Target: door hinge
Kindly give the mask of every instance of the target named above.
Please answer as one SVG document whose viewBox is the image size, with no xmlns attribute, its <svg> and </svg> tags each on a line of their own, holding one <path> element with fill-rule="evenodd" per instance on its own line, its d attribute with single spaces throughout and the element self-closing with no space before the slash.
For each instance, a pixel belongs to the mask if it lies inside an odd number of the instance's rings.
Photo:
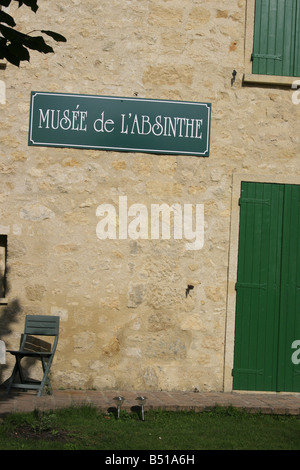
<svg viewBox="0 0 300 470">
<path fill-rule="evenodd" d="M 240 205 L 245 203 L 249 203 L 262 204 L 270 205 L 270 200 L 268 199 L 260 199 L 252 198 L 240 197 L 238 203 Z"/>
<path fill-rule="evenodd" d="M 250 369 L 238 368 L 234 368 L 236 369 L 232 369 L 232 375 L 234 375 L 234 373 L 239 373 L 259 375 L 263 375 L 264 371 L 264 369 Z"/>
<path fill-rule="evenodd" d="M 251 60 L 252 62 L 254 58 L 268 59 L 279 60 L 281 61 L 282 59 L 282 55 L 263 54 L 254 53 L 253 52 L 251 56 Z"/>
<path fill-rule="evenodd" d="M 263 290 L 267 289 L 267 284 L 251 283 L 250 281 L 249 283 L 243 282 L 237 282 L 235 285 L 235 290 L 236 290 L 241 287 L 244 288 L 248 288 L 265 289 Z"/>
</svg>

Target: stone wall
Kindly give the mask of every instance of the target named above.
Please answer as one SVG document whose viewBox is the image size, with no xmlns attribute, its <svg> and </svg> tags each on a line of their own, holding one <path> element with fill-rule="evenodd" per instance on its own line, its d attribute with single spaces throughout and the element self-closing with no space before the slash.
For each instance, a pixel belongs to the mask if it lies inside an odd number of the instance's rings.
<svg viewBox="0 0 300 470">
<path fill-rule="evenodd" d="M 55 387 L 111 389 L 222 390 L 224 385 L 224 354 L 225 346 L 232 190 L 232 179 L 234 174 L 257 175 L 267 181 L 271 177 L 300 177 L 299 152 L 299 106 L 292 104 L 292 92 L 290 88 L 243 86 L 246 0 L 201 1 L 157 0 L 93 0 L 64 2 L 40 0 L 37 15 L 26 8 L 10 9 L 22 31 L 49 29 L 66 35 L 67 44 L 52 43 L 56 54 L 44 55 L 32 52 L 30 63 L 23 63 L 18 70 L 11 65 L 0 71 L 0 80 L 6 84 L 5 99 L 0 102 L 0 233 L 8 235 L 8 303 L 0 309 L 0 336 L 8 347 L 16 347 L 27 313 L 60 315 L 61 323 L 59 344 L 52 370 L 52 382 Z M 27 147 L 30 95 L 31 90 L 41 91 L 208 102 L 212 103 L 211 148 L 209 158 L 69 149 Z M 204 204 L 205 244 L 201 250 L 186 250 L 186 240 L 132 240 L 98 240 L 96 208 L 105 202 L 118 208 L 119 196 L 127 196 L 128 206 L 137 203 L 143 204 L 150 210 L 151 204 Z M 3 381 L 11 370 L 10 362 L 1 372 Z M 236 81 L 232 83 L 232 71 L 237 70 Z"/>
</svg>

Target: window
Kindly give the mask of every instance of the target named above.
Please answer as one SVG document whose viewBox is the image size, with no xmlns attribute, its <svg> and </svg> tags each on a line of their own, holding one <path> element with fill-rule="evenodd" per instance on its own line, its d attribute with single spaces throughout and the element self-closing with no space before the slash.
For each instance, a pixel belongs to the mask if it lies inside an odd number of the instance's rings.
<svg viewBox="0 0 300 470">
<path fill-rule="evenodd" d="M 246 68 L 245 81 L 254 81 L 290 85 L 295 81 L 296 77 L 300 77 L 300 0 L 248 0 L 247 5 L 246 36 Z"/>
<path fill-rule="evenodd" d="M 0 235 L 0 303 L 6 303 L 6 268 L 7 248 L 7 235 Z"/>
</svg>

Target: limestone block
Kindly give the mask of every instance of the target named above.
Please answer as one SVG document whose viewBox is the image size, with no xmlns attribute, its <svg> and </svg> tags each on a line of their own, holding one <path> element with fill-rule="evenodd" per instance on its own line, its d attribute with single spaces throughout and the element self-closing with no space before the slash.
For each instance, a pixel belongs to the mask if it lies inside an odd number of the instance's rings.
<svg viewBox="0 0 300 470">
<path fill-rule="evenodd" d="M 80 389 L 80 388 L 84 389 L 84 388 L 88 387 L 89 380 L 88 375 L 78 371 L 64 369 L 66 370 L 62 371 L 58 371 L 52 372 L 51 381 L 52 387 L 57 388 L 74 388 Z M 76 384 L 76 387 L 73 385 Z"/>
<path fill-rule="evenodd" d="M 109 342 L 102 350 L 104 355 L 109 356 L 109 357 L 114 356 L 119 353 L 120 349 L 120 344 L 118 338 L 114 337 Z"/>
<path fill-rule="evenodd" d="M 153 332 L 164 331 L 170 331 L 170 329 L 174 328 L 175 324 L 174 320 L 169 314 L 160 312 L 157 312 L 150 314 L 148 320 L 148 327 L 149 331 Z"/>
<path fill-rule="evenodd" d="M 59 316 L 61 321 L 67 321 L 68 319 L 68 310 L 64 308 L 54 306 L 52 307 L 51 308 L 51 315 L 58 316 Z"/>
<path fill-rule="evenodd" d="M 44 297 L 46 293 L 46 287 L 42 285 L 38 284 L 34 284 L 34 285 L 25 286 L 26 296 L 30 301 L 41 301 Z"/>
<path fill-rule="evenodd" d="M 1 105 L 5 105 L 6 103 L 6 85 L 4 81 L 2 80 L 0 80 L 0 103 Z"/>
<path fill-rule="evenodd" d="M 189 15 L 189 19 L 187 25 L 187 29 L 199 29 L 200 26 L 209 22 L 211 15 L 210 11 L 208 9 L 200 7 L 196 7 L 194 8 L 193 8 Z"/>
<path fill-rule="evenodd" d="M 186 346 L 184 341 L 180 337 L 173 334 L 171 336 L 170 332 L 165 332 L 161 333 L 157 333 L 154 337 L 148 337 L 146 341 L 145 354 L 146 358 L 154 358 L 158 359 L 169 360 L 182 359 L 186 357 Z"/>
<path fill-rule="evenodd" d="M 116 379 L 115 375 L 111 374 L 102 374 L 102 373 L 93 378 L 93 388 L 99 389 L 101 390 L 106 389 L 111 390 L 115 389 L 116 385 Z"/>
<path fill-rule="evenodd" d="M 209 286 L 205 288 L 205 291 L 207 298 L 215 302 L 219 302 L 225 299 L 226 293 L 224 288 L 217 286 Z"/>
<path fill-rule="evenodd" d="M 135 308 L 143 302 L 145 297 L 146 290 L 146 286 L 143 284 L 136 284 L 130 283 L 129 287 L 128 296 L 128 302 L 127 306 L 130 308 Z"/>
<path fill-rule="evenodd" d="M 32 203 L 28 204 L 20 210 L 20 217 L 26 220 L 35 221 L 40 221 L 46 219 L 50 219 L 54 217 L 55 217 L 55 215 L 53 211 L 41 204 L 36 203 L 30 204 Z"/>
<path fill-rule="evenodd" d="M 204 330 L 203 324 L 203 320 L 196 314 L 192 314 L 194 315 L 187 316 L 181 323 L 181 328 L 182 330 L 199 331 Z"/>
<path fill-rule="evenodd" d="M 160 4 L 156 4 L 155 2 L 151 2 L 150 6 L 149 17 L 149 23 L 157 27 L 174 27 L 176 28 L 182 20 L 183 16 L 184 10 L 180 8 L 173 8 L 175 7 L 170 8 L 164 7 Z"/>
<path fill-rule="evenodd" d="M 89 331 L 85 331 L 87 332 L 83 332 L 74 335 L 74 348 L 78 353 L 78 351 L 83 352 L 87 351 L 94 347 L 96 336 L 95 332 Z"/>
<path fill-rule="evenodd" d="M 5 364 L 6 362 L 6 347 L 4 341 L 0 340 L 0 364 Z"/>
<path fill-rule="evenodd" d="M 145 71 L 143 77 L 143 84 L 146 85 L 156 86 L 167 85 L 173 85 L 177 84 L 184 85 L 191 85 L 193 79 L 194 71 L 193 67 L 189 65 L 180 65 L 173 66 L 175 65 L 170 66 L 166 65 L 149 66 Z"/>
<path fill-rule="evenodd" d="M 168 53 L 172 54 L 176 54 L 181 53 L 183 52 L 186 46 L 186 41 L 187 41 L 186 37 L 182 32 L 178 31 L 174 31 L 167 30 L 167 31 L 162 33 L 161 38 L 162 44 L 164 48 L 168 50 Z"/>
<path fill-rule="evenodd" d="M 154 389 L 154 390 L 158 388 L 158 377 L 154 367 L 150 366 L 149 366 L 144 370 L 143 377 L 146 388 L 147 387 L 151 388 L 149 389 Z"/>
<path fill-rule="evenodd" d="M 127 165 L 126 166 L 126 162 L 123 160 L 118 160 L 120 161 L 116 161 L 112 162 L 112 165 L 114 169 L 118 171 L 125 170 Z"/>
<path fill-rule="evenodd" d="M 182 193 L 184 189 L 184 185 L 183 184 L 166 181 L 163 185 L 160 181 L 156 180 L 157 181 L 148 181 L 146 185 L 147 193 L 154 196 L 162 198 L 162 199 L 168 197 L 177 197 L 182 196 Z"/>
</svg>

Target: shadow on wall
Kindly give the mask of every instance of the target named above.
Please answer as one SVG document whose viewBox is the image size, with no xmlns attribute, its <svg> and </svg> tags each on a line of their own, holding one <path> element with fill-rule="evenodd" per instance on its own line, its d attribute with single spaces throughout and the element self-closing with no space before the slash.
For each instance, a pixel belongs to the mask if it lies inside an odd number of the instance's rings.
<svg viewBox="0 0 300 470">
<path fill-rule="evenodd" d="M 22 312 L 22 308 L 19 299 L 14 299 L 6 305 L 0 306 L 0 340 L 7 344 L 7 340 L 13 332 L 12 325 L 18 321 Z M 1 297 L 6 297 L 10 290 L 10 287 L 8 281 L 8 275 L 9 269 L 6 264 L 7 251 L 7 247 L 6 240 L 2 243 L 3 239 L 0 239 L 0 244 L 2 247 L 5 246 L 5 255 L 4 266 L 0 270 L 0 275 Z M 6 371 L 12 372 L 13 366 L 5 364 L 0 364 L 0 388 L 6 388 L 6 384 L 3 383 Z M 0 260 L 3 262 L 3 255 Z M 7 352 L 5 355 L 7 361 Z"/>
<path fill-rule="evenodd" d="M 21 317 L 23 320 L 22 329 L 17 339 L 20 343 L 13 348 L 15 349 L 19 349 L 24 335 L 25 318 L 24 311 L 18 298 L 15 298 L 6 305 L 0 306 L 0 340 L 4 341 L 7 350 L 8 348 L 8 341 L 13 333 L 13 324 L 19 323 Z M 52 347 L 51 343 L 34 336 L 28 335 L 26 341 L 25 345 L 23 345 L 25 351 L 29 351 L 33 352 L 37 351 L 50 352 Z M 37 374 L 34 368 L 38 361 L 36 358 L 24 357 L 22 361 L 22 371 L 25 382 L 28 380 L 33 382 L 40 381 L 43 377 L 29 378 L 30 373 Z M 0 364 L 0 389 L 6 390 L 8 381 L 13 371 L 15 360 L 13 360 L 8 363 Z M 8 270 L 7 267 L 4 275 L 0 273 L 0 285 L 4 286 L 4 282 L 6 281 L 5 291 L 6 297 L 10 289 L 7 281 L 7 277 Z M 6 363 L 10 355 L 6 350 L 5 355 Z M 41 375 L 41 370 L 37 375 Z"/>
<path fill-rule="evenodd" d="M 20 316 L 22 309 L 20 303 L 18 299 L 14 299 L 14 300 L 0 310 L 0 339 L 6 343 L 7 339 L 13 332 L 12 325 L 17 322 Z M 4 380 L 5 373 L 8 369 L 12 369 L 13 366 L 5 364 L 0 364 L 0 386 L 1 388 L 5 387 Z M 6 357 L 7 359 L 7 352 Z"/>
</svg>

